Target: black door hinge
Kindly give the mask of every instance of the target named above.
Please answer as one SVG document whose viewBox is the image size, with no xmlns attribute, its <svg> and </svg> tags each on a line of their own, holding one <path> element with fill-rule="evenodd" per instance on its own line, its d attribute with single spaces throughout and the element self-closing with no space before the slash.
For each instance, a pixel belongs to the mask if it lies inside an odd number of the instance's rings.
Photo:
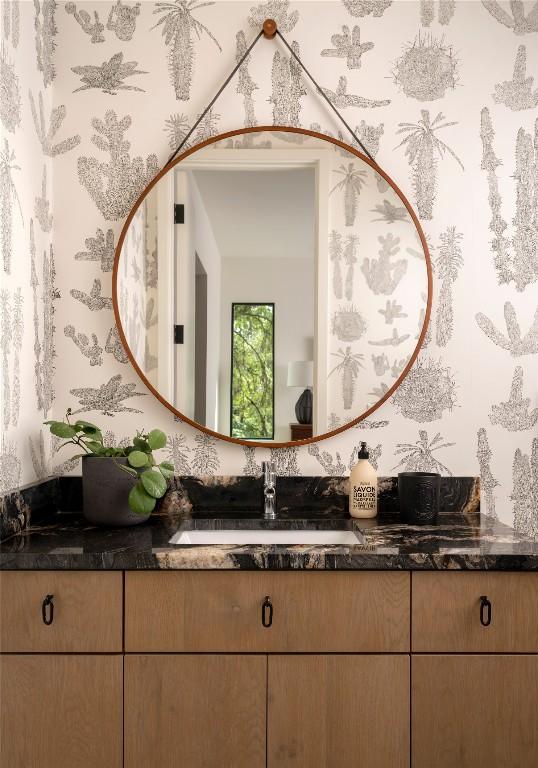
<svg viewBox="0 0 538 768">
<path fill-rule="evenodd" d="M 174 325 L 174 344 L 183 344 L 184 342 L 184 326 L 182 325 Z"/>
<path fill-rule="evenodd" d="M 174 204 L 174 224 L 184 224 L 184 204 Z"/>
</svg>

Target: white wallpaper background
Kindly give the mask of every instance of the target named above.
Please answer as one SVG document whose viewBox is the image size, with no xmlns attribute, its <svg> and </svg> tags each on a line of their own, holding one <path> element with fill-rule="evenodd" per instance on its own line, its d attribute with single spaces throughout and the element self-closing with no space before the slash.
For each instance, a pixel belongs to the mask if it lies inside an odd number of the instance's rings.
<svg viewBox="0 0 538 768">
<path fill-rule="evenodd" d="M 538 535 L 538 74 L 538 5 L 534 3 L 362 0 L 252 3 L 220 1 L 199 7 L 197 2 L 26 2 L 2 2 L 2 193 L 0 218 L 4 264 L 2 274 L 2 488 L 7 488 L 53 471 L 74 469 L 40 434 L 39 423 L 45 415 L 61 417 L 67 406 L 104 426 L 111 441 L 120 441 L 139 427 L 161 427 L 171 435 L 167 451 L 178 473 L 252 473 L 270 450 L 244 449 L 206 436 L 177 421 L 144 389 L 119 349 L 110 307 L 113 248 L 132 202 L 218 88 L 263 19 L 271 15 L 349 122 L 365 139 L 378 162 L 415 204 L 428 238 L 435 267 L 435 293 L 430 336 L 416 366 L 392 400 L 356 428 L 313 446 L 272 452 L 281 473 L 347 474 L 360 440 L 367 439 L 380 474 L 419 468 L 482 477 L 483 508 L 524 531 Z M 348 140 L 345 130 L 309 86 L 300 80 L 278 43 L 260 40 L 243 75 L 228 87 L 195 138 L 257 122 L 313 126 Z M 18 9 L 20 20 L 19 40 L 5 26 Z M 36 243 L 32 268 L 31 230 Z M 55 270 L 50 269 L 50 246 L 54 254 Z M 12 238 L 11 263 L 6 243 Z"/>
<path fill-rule="evenodd" d="M 7 490 L 53 470 L 45 456 L 45 443 L 41 442 L 39 425 L 44 418 L 51 418 L 53 399 L 54 346 L 52 305 L 55 301 L 52 197 L 53 133 L 50 122 L 41 123 L 41 114 L 50 118 L 52 107 L 51 79 L 54 74 L 46 35 L 42 32 L 48 25 L 43 4 L 4 2 L 0 9 L 0 354 L 0 490 Z M 34 463 L 31 454 L 30 436 L 37 451 Z M 61 112 L 55 111 L 53 123 L 61 123 Z M 39 129 L 39 138 L 34 123 L 34 118 Z"/>
</svg>

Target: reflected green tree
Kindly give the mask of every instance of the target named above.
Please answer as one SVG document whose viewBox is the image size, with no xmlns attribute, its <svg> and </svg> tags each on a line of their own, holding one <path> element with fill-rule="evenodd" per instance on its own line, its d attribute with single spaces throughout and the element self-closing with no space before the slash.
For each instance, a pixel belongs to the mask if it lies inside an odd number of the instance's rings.
<svg viewBox="0 0 538 768">
<path fill-rule="evenodd" d="M 247 439 L 273 439 L 274 433 L 274 304 L 258 304 L 238 303 L 232 305 L 232 356 L 231 379 L 231 437 Z"/>
</svg>

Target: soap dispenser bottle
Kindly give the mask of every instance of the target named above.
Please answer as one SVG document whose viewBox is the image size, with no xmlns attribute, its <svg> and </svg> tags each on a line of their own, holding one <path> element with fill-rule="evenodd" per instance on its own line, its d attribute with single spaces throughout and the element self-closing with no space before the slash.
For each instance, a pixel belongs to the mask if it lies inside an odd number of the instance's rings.
<svg viewBox="0 0 538 768">
<path fill-rule="evenodd" d="M 376 516 L 377 512 L 377 496 L 378 488 L 377 475 L 376 471 L 369 461 L 369 455 L 366 442 L 361 442 L 361 446 L 358 455 L 358 461 L 351 471 L 350 477 L 349 500 L 349 512 L 352 517 L 357 518 L 372 518 Z"/>
</svg>

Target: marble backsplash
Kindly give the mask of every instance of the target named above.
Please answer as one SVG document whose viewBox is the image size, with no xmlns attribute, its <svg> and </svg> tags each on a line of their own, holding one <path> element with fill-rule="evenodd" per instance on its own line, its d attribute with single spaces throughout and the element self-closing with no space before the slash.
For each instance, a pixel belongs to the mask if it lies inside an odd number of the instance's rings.
<svg viewBox="0 0 538 768">
<path fill-rule="evenodd" d="M 262 508 L 263 484 L 261 477 L 228 476 L 212 477 L 183 476 L 176 478 L 163 506 L 181 505 L 183 509 L 199 512 L 221 512 L 226 509 L 249 512 Z M 277 478 L 277 511 L 286 512 L 308 513 L 314 511 L 319 512 L 325 509 L 328 513 L 348 510 L 349 478 L 330 476 L 282 476 Z M 442 512 L 477 512 L 480 508 L 480 478 L 470 477 L 442 477 L 441 481 L 440 506 Z M 397 477 L 378 477 L 378 507 L 380 512 L 399 512 Z"/>
<path fill-rule="evenodd" d="M 162 510 L 185 511 L 216 516 L 229 512 L 247 514 L 262 508 L 263 485 L 261 477 L 231 476 L 201 477 L 182 476 L 175 478 L 161 505 Z M 82 510 L 82 485 L 80 477 L 54 477 L 0 497 L 0 541 L 33 524 L 48 521 L 59 512 L 76 512 Z M 283 514 L 299 516 L 324 511 L 328 515 L 345 513 L 347 509 L 349 478 L 325 476 L 284 476 L 277 479 L 277 510 Z M 480 510 L 480 479 L 473 477 L 442 477 L 441 482 L 441 509 L 443 513 L 472 513 Z M 397 477 L 379 477 L 379 505 L 380 512 L 399 512 Z"/>
</svg>

